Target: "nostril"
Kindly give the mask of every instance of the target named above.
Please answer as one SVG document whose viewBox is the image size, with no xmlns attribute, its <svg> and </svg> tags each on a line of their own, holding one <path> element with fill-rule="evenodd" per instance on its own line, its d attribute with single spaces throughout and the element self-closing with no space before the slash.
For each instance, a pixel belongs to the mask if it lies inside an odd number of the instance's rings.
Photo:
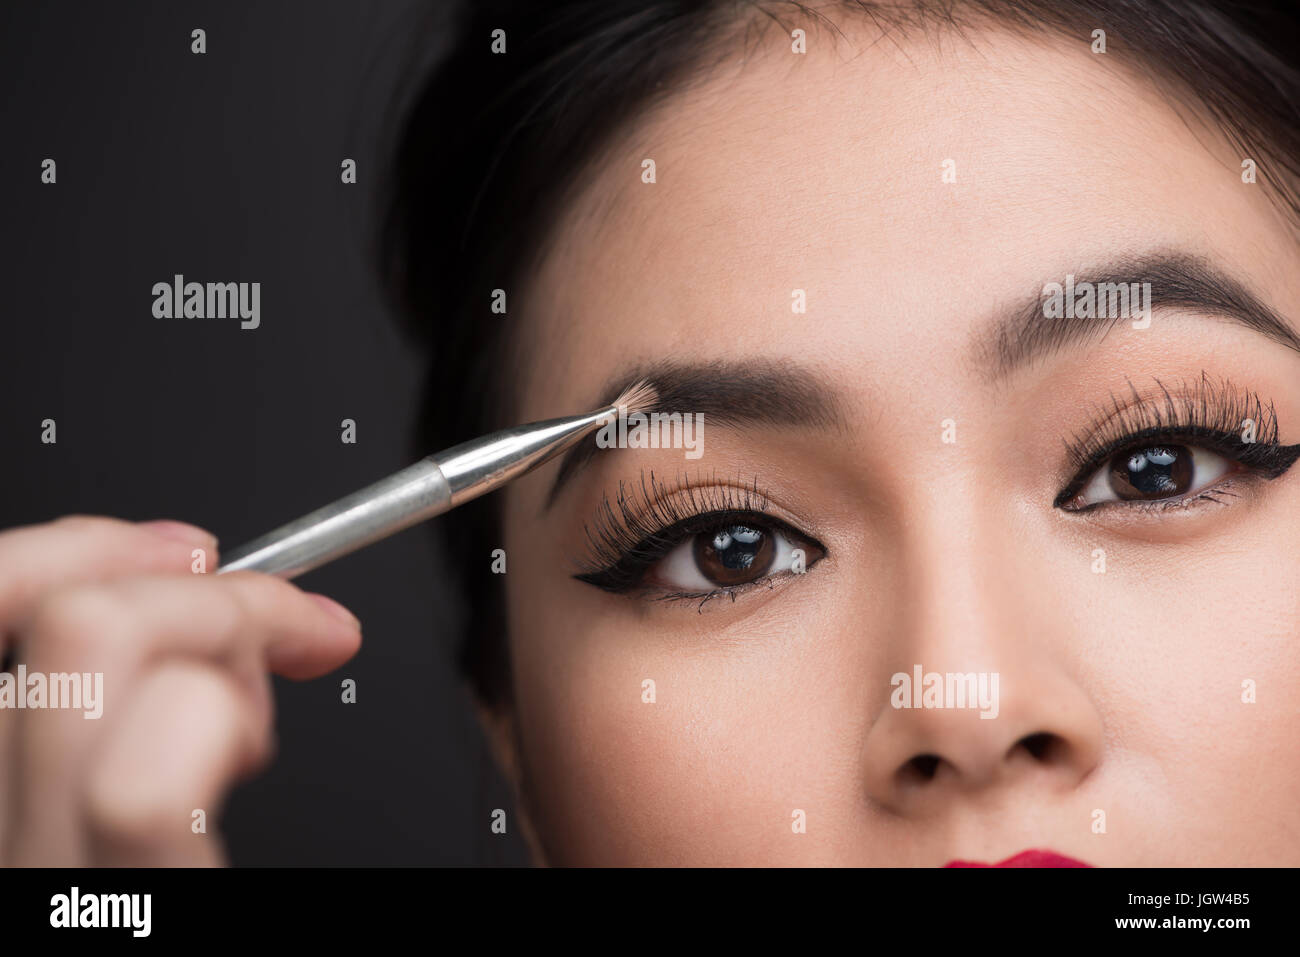
<svg viewBox="0 0 1300 957">
<path fill-rule="evenodd" d="M 923 783 L 933 779 L 941 759 L 935 755 L 926 754 L 913 757 L 901 768 L 899 773 L 904 782 L 915 783 Z"/>
<path fill-rule="evenodd" d="M 1057 757 L 1065 743 L 1054 734 L 1044 732 L 1026 736 L 1017 744 L 1031 754 L 1037 761 L 1050 761 Z"/>
</svg>

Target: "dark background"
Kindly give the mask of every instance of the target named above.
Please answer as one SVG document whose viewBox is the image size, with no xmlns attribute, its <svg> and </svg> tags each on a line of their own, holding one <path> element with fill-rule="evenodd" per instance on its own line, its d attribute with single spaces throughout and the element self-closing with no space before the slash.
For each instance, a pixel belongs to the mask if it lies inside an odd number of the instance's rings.
<svg viewBox="0 0 1300 957">
<path fill-rule="evenodd" d="M 383 304 L 369 255 L 388 103 L 426 1 L 310 0 L 262 2 L 33 2 L 0 9 L 0 197 L 0 257 L 5 313 L 0 335 L 0 529 L 78 513 L 190 520 L 235 545 L 407 464 L 422 362 Z M 451 662 L 457 609 L 444 588 L 429 530 L 416 528 L 301 578 L 299 585 L 338 598 L 363 620 L 364 640 L 359 656 L 333 675 L 302 684 L 276 679 L 279 755 L 269 771 L 237 789 L 222 821 L 235 865 L 526 863 L 518 834 L 491 835 L 490 811 L 511 807 Z M 237 319 L 156 319 L 151 288 L 178 273 L 197 282 L 261 282 L 261 327 L 243 331 Z M 339 180 L 344 157 L 358 162 L 357 185 Z M 357 680 L 357 704 L 340 702 L 340 681 Z M 339 441 L 344 418 L 357 420 L 357 445 Z M 57 421 L 57 445 L 41 444 L 41 421 Z M 207 53 L 190 52 L 194 28 L 207 30 Z M 40 182 L 45 157 L 57 162 L 57 184 Z"/>
</svg>

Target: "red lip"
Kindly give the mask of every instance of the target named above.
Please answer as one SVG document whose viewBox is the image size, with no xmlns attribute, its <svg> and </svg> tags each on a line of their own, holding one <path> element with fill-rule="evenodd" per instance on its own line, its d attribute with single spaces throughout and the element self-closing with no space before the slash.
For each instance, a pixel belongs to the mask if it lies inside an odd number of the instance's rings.
<svg viewBox="0 0 1300 957">
<path fill-rule="evenodd" d="M 943 866 L 949 868 L 977 868 L 986 867 L 1009 868 L 1052 868 L 1071 867 L 1076 868 L 1093 866 L 1083 862 L 1051 851 L 1034 849 L 1022 852 L 995 864 L 971 861 L 953 860 Z"/>
</svg>

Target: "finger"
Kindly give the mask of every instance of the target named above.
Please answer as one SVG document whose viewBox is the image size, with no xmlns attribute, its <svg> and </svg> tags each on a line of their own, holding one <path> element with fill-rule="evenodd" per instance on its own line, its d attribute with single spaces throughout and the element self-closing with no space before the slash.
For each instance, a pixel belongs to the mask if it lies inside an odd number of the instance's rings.
<svg viewBox="0 0 1300 957">
<path fill-rule="evenodd" d="M 75 582 L 95 582 L 130 573 L 190 573 L 195 549 L 203 549 L 206 567 L 216 567 L 217 539 L 207 531 L 179 522 L 165 521 L 136 524 L 115 519 L 85 516 L 70 516 L 48 523 L 17 528 L 0 533 L 0 631 L 48 589 Z"/>
<path fill-rule="evenodd" d="M 9 625 L 50 589 L 76 581 L 96 581 L 133 571 L 163 572 L 189 570 L 194 549 L 204 549 L 206 561 L 217 563 L 216 539 L 210 533 L 190 525 L 167 521 L 136 524 L 105 518 L 73 516 L 48 523 L 0 532 L 0 656 L 12 670 L 20 659 L 12 645 L 14 634 Z M 16 797 L 14 775 L 6 772 L 15 765 L 16 721 L 0 713 L 0 770 L 0 806 L 0 861 L 6 860 L 6 822 L 12 818 Z"/>
<path fill-rule="evenodd" d="M 318 595 L 311 595 L 278 578 L 254 572 L 239 572 L 226 575 L 158 578 L 135 577 L 53 591 L 15 626 L 23 637 L 29 668 L 47 673 L 105 671 L 115 670 L 120 681 L 151 657 L 181 654 L 214 659 L 230 658 L 245 642 L 257 647 L 269 669 L 290 678 L 311 679 L 336 668 L 357 652 L 361 641 L 359 621 L 337 603 Z"/>
<path fill-rule="evenodd" d="M 215 826 L 231 786 L 268 762 L 274 746 L 271 724 L 251 711 L 245 696 L 225 672 L 191 661 L 173 660 L 152 669 L 142 678 L 127 711 L 97 756 L 88 781 L 84 805 L 89 863 L 96 866 L 210 866 L 226 862 Z"/>
<path fill-rule="evenodd" d="M 358 649 L 361 634 L 354 618 L 335 604 L 306 594 L 289 583 L 252 572 L 229 575 L 117 580 L 103 584 L 62 589 L 47 596 L 21 626 L 31 672 L 38 675 L 80 675 L 83 686 L 96 687 L 100 719 L 87 721 L 78 710 L 37 710 L 21 712 L 15 762 L 18 790 L 9 819 L 9 830 L 20 828 L 57 861 L 74 857 L 82 842 L 72 797 L 83 787 L 84 770 L 102 736 L 110 734 L 143 669 L 168 657 L 199 658 L 228 669 L 240 682 L 249 707 L 268 724 L 271 714 L 268 662 L 292 677 L 312 677 L 338 666 Z"/>
</svg>

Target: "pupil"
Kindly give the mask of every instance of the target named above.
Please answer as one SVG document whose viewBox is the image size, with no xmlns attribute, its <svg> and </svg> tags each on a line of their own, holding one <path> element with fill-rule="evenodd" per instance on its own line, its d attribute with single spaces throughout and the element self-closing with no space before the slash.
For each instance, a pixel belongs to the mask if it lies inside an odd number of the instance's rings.
<svg viewBox="0 0 1300 957">
<path fill-rule="evenodd" d="M 1164 498 L 1182 494 L 1190 488 L 1194 472 L 1191 453 L 1186 447 L 1155 446 L 1120 454 L 1113 459 L 1110 472 L 1111 486 L 1120 499 L 1125 500 Z"/>
<path fill-rule="evenodd" d="M 720 528 L 712 534 L 704 533 L 695 538 L 694 555 L 697 566 L 703 575 L 715 584 L 724 585 L 744 584 L 760 578 L 770 570 L 775 549 L 771 535 L 761 529 L 739 524 L 732 524 Z"/>
</svg>

